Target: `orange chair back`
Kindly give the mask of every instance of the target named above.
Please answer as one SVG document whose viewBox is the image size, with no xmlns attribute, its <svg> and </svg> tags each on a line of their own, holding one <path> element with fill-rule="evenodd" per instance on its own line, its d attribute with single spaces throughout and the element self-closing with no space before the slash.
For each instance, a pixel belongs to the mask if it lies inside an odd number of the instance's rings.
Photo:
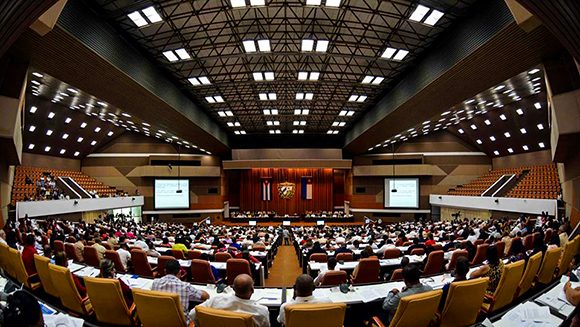
<svg viewBox="0 0 580 327">
<path fill-rule="evenodd" d="M 403 279 L 402 272 L 402 268 L 397 268 L 399 269 L 395 269 L 392 274 L 390 280 L 392 281 L 401 280 Z"/>
<path fill-rule="evenodd" d="M 116 251 L 110 250 L 106 250 L 104 255 L 105 257 L 113 262 L 115 266 L 115 270 L 119 273 L 126 273 L 126 270 L 122 263 L 119 255 Z"/>
<path fill-rule="evenodd" d="M 309 261 L 320 262 L 318 263 L 323 263 L 327 262 L 328 256 L 327 258 L 327 254 L 323 253 L 314 253 L 310 255 Z"/>
<path fill-rule="evenodd" d="M 229 259 L 226 263 L 226 282 L 231 285 L 237 276 L 242 274 L 246 274 L 252 276 L 251 270 L 250 269 L 250 265 L 248 261 L 244 259 Z"/>
<path fill-rule="evenodd" d="M 133 264 L 135 274 L 143 276 L 151 277 L 155 277 L 152 269 L 148 261 L 147 262 L 147 257 L 146 253 L 142 250 L 131 250 L 131 260 Z"/>
<path fill-rule="evenodd" d="M 394 249 L 388 249 L 384 251 L 383 258 L 386 259 L 393 259 L 402 256 L 402 254 L 400 250 L 396 248 L 392 248 Z"/>
<path fill-rule="evenodd" d="M 425 265 L 423 273 L 425 275 L 431 275 L 439 273 L 442 270 L 444 262 L 444 252 L 441 250 L 436 250 L 438 251 L 433 251 L 429 254 L 426 265 Z"/>
<path fill-rule="evenodd" d="M 196 283 L 202 283 L 206 284 L 210 283 L 212 284 L 217 283 L 211 269 L 210 264 L 208 261 L 197 259 L 193 259 L 191 262 L 191 271 L 192 281 Z"/>
<path fill-rule="evenodd" d="M 64 247 L 65 253 L 66 255 L 69 260 L 71 259 L 75 262 L 82 262 L 82 258 L 78 257 L 74 246 L 73 243 L 64 243 Z"/>
<path fill-rule="evenodd" d="M 65 252 L 64 242 L 63 244 L 63 242 L 59 240 L 55 240 L 54 243 L 54 251 L 57 252 Z"/>
<path fill-rule="evenodd" d="M 346 283 L 347 279 L 347 275 L 346 271 L 327 271 L 323 277 L 321 281 L 321 285 L 324 286 L 334 286 Z"/>
<path fill-rule="evenodd" d="M 85 263 L 90 266 L 98 268 L 99 266 L 100 268 L 100 262 L 96 248 L 95 248 L 91 246 L 85 246 L 83 251 L 83 255 Z"/>
<path fill-rule="evenodd" d="M 165 266 L 168 261 L 177 259 L 172 256 L 159 256 L 158 258 L 157 269 L 158 277 L 161 277 L 165 275 Z"/>
<path fill-rule="evenodd" d="M 489 244 L 481 244 L 477 246 L 477 248 L 475 256 L 470 264 L 473 265 L 481 264 L 487 257 L 487 251 L 489 247 Z"/>
<path fill-rule="evenodd" d="M 450 271 L 454 270 L 456 265 L 457 259 L 462 256 L 468 258 L 468 251 L 466 250 L 457 250 L 452 253 L 451 258 L 448 265 L 447 270 Z"/>
<path fill-rule="evenodd" d="M 215 261 L 218 262 L 226 262 L 230 259 L 232 259 L 232 257 L 229 253 L 225 252 L 219 252 L 215 254 Z"/>
<path fill-rule="evenodd" d="M 171 249 L 172 256 L 176 259 L 181 260 L 185 259 L 185 257 L 183 251 L 174 249 Z"/>
<path fill-rule="evenodd" d="M 422 248 L 416 248 L 412 250 L 411 249 L 410 255 L 421 255 L 425 254 L 425 250 Z"/>
<path fill-rule="evenodd" d="M 201 257 L 202 253 L 201 251 L 193 250 L 189 250 L 188 253 L 188 259 L 192 260 L 195 259 L 199 259 Z"/>
<path fill-rule="evenodd" d="M 376 282 L 379 280 L 380 268 L 380 261 L 376 258 L 367 258 L 359 260 L 359 265 L 357 273 L 352 279 L 352 284 L 359 284 Z"/>
<path fill-rule="evenodd" d="M 336 260 L 339 261 L 349 262 L 354 260 L 353 255 L 352 253 L 340 253 L 336 255 Z"/>
</svg>

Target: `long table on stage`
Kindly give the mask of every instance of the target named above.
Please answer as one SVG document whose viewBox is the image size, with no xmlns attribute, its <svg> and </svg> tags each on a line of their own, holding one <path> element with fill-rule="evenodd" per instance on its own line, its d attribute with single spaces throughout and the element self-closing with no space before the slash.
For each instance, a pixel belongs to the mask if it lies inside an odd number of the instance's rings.
<svg viewBox="0 0 580 327">
<path fill-rule="evenodd" d="M 230 217 L 229 220 L 230 222 L 241 223 L 246 223 L 249 221 L 256 221 L 257 223 L 264 222 L 281 222 L 285 221 L 298 222 L 302 221 L 307 222 L 315 222 L 320 220 L 324 220 L 326 222 L 342 223 L 349 222 L 354 222 L 354 216 L 344 217 L 335 217 L 327 216 L 328 217 L 313 216 L 307 217 L 303 215 L 301 216 L 281 216 L 259 217 Z"/>
</svg>

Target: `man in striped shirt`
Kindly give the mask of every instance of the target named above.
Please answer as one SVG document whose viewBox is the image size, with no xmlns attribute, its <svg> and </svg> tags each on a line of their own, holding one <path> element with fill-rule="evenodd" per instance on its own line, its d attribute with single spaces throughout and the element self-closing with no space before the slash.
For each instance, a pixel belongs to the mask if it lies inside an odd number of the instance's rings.
<svg viewBox="0 0 580 327">
<path fill-rule="evenodd" d="M 153 280 L 152 290 L 178 294 L 180 298 L 181 305 L 184 313 L 188 311 L 190 301 L 197 302 L 202 302 L 210 298 L 207 292 L 194 288 L 194 286 L 186 282 L 180 280 L 180 268 L 180 263 L 176 260 L 169 260 L 166 264 L 165 269 L 166 275 L 161 278 Z"/>
</svg>

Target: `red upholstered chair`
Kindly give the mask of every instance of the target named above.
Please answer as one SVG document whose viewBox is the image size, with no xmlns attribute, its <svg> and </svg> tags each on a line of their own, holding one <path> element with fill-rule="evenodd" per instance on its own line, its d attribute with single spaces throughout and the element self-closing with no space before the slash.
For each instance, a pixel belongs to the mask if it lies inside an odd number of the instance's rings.
<svg viewBox="0 0 580 327">
<path fill-rule="evenodd" d="M 327 254 L 323 253 L 314 253 L 310 255 L 309 261 L 320 262 L 318 263 L 323 263 L 327 262 L 328 256 L 327 258 Z"/>
<path fill-rule="evenodd" d="M 494 243 L 497 249 L 499 258 L 502 259 L 504 257 L 505 251 L 505 242 L 503 241 L 498 241 Z"/>
<path fill-rule="evenodd" d="M 165 266 L 168 261 L 177 259 L 172 256 L 159 256 L 158 259 L 157 267 L 157 271 L 158 277 L 161 277 L 165 275 Z"/>
<path fill-rule="evenodd" d="M 410 255 L 421 255 L 425 254 L 425 250 L 421 248 L 417 248 L 413 249 L 410 253 Z"/>
<path fill-rule="evenodd" d="M 79 257 L 77 256 L 75 248 L 73 244 L 71 243 L 64 243 L 64 248 L 67 259 L 71 259 L 75 262 L 83 262 L 83 260 Z"/>
<path fill-rule="evenodd" d="M 366 258 L 360 260 L 357 268 L 353 273 L 352 279 L 352 283 L 355 284 L 370 283 L 379 281 L 380 267 L 380 261 L 376 258 Z"/>
<path fill-rule="evenodd" d="M 193 250 L 189 250 L 187 255 L 188 259 L 192 260 L 195 259 L 199 259 L 201 257 L 202 253 L 201 251 Z"/>
<path fill-rule="evenodd" d="M 218 262 L 226 262 L 231 259 L 232 259 L 232 257 L 229 253 L 225 252 L 219 252 L 215 254 L 215 261 Z"/>
<path fill-rule="evenodd" d="M 157 277 L 157 272 L 153 269 L 152 269 L 147 259 L 146 253 L 142 250 L 131 250 L 131 260 L 133 264 L 135 274 L 148 277 Z"/>
<path fill-rule="evenodd" d="M 442 270 L 444 261 L 444 253 L 441 249 L 436 251 L 432 251 L 429 255 L 426 263 L 424 269 L 423 274 L 426 275 L 431 275 L 439 273 Z"/>
<path fill-rule="evenodd" d="M 478 239 L 474 242 L 474 246 L 476 246 L 476 247 L 481 244 L 484 244 L 484 240 L 482 239 Z"/>
<path fill-rule="evenodd" d="M 172 256 L 176 259 L 181 260 L 185 259 L 185 255 L 184 255 L 183 251 L 179 250 L 171 249 Z"/>
<path fill-rule="evenodd" d="M 265 246 L 252 246 L 251 250 L 254 251 L 258 251 L 262 252 L 267 250 L 266 249 Z"/>
<path fill-rule="evenodd" d="M 436 244 L 432 246 L 433 251 L 436 251 L 443 250 L 443 246 L 440 244 Z"/>
<path fill-rule="evenodd" d="M 401 268 L 399 268 L 394 270 L 391 276 L 390 281 L 402 280 L 403 279 L 402 272 L 403 269 Z"/>
<path fill-rule="evenodd" d="M 393 259 L 402 256 L 402 252 L 398 249 L 396 248 L 392 248 L 394 249 L 387 249 L 383 254 L 383 259 Z"/>
<path fill-rule="evenodd" d="M 64 252 L 65 250 L 64 246 L 64 242 L 63 242 L 59 240 L 55 240 L 54 243 L 54 251 L 57 252 Z"/>
<path fill-rule="evenodd" d="M 519 242 L 521 242 L 521 238 L 519 237 L 516 237 L 512 238 L 510 245 L 510 248 L 508 252 L 508 256 L 509 256 L 513 255 L 513 251 L 512 248 L 514 244 L 514 243 Z"/>
<path fill-rule="evenodd" d="M 526 251 L 534 249 L 533 248 L 533 235 L 531 234 L 527 235 L 523 238 L 523 245 Z"/>
<path fill-rule="evenodd" d="M 487 251 L 489 247 L 489 244 L 479 244 L 477 248 L 476 253 L 470 265 L 475 265 L 483 263 L 484 259 L 485 261 L 487 257 Z"/>
<path fill-rule="evenodd" d="M 447 271 L 451 271 L 454 270 L 458 258 L 464 256 L 462 257 L 468 258 L 468 251 L 466 250 L 457 250 L 452 253 L 452 254 L 448 264 L 446 268 Z"/>
<path fill-rule="evenodd" d="M 105 257 L 113 262 L 115 266 L 115 270 L 119 273 L 125 273 L 127 272 L 121 261 L 119 254 L 116 251 L 112 250 L 106 250 L 104 255 Z"/>
<path fill-rule="evenodd" d="M 334 286 L 346 283 L 347 279 L 347 275 L 346 271 L 327 271 L 321 280 L 321 286 Z"/>
<path fill-rule="evenodd" d="M 192 281 L 196 283 L 203 283 L 207 284 L 208 283 L 215 284 L 216 281 L 211 269 L 210 264 L 208 261 L 197 259 L 193 259 L 191 262 L 191 271 Z"/>
<path fill-rule="evenodd" d="M 100 262 L 96 248 L 95 248 L 91 246 L 85 246 L 83 251 L 83 255 L 85 263 L 90 266 L 98 268 L 100 267 Z"/>
<path fill-rule="evenodd" d="M 352 253 L 340 253 L 338 254 L 337 254 L 335 259 L 338 261 L 340 261 L 349 262 L 354 260 L 353 255 Z"/>
<path fill-rule="evenodd" d="M 231 285 L 236 277 L 241 274 L 246 274 L 252 276 L 251 270 L 250 269 L 250 265 L 248 261 L 244 259 L 229 259 L 226 263 L 226 282 Z"/>
</svg>

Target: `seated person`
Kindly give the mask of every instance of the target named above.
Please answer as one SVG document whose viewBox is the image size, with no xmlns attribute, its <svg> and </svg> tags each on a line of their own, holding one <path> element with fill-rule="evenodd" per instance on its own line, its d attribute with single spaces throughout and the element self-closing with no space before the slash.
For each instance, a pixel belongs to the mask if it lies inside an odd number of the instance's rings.
<svg viewBox="0 0 580 327">
<path fill-rule="evenodd" d="M 298 276 L 293 287 L 294 292 L 293 294 L 293 298 L 281 305 L 279 314 L 277 319 L 280 324 L 285 325 L 285 307 L 290 304 L 305 303 L 328 303 L 332 301 L 326 297 L 318 298 L 313 296 L 313 292 L 315 288 L 314 282 L 311 276 L 304 274 Z"/>
<path fill-rule="evenodd" d="M 312 248 L 307 253 L 307 257 L 309 261 L 311 256 L 311 255 L 315 253 L 322 253 L 326 254 L 326 252 L 321 246 L 320 242 L 316 241 L 318 242 L 315 242 Z"/>
<path fill-rule="evenodd" d="M 564 290 L 566 297 L 567 301 L 574 306 L 578 306 L 580 303 L 580 287 L 572 288 L 570 280 L 564 285 Z M 576 254 L 573 259 L 570 265 L 570 271 L 569 276 L 571 280 L 575 279 L 577 281 L 579 277 L 574 274 L 573 270 L 580 262 L 580 254 Z"/>
<path fill-rule="evenodd" d="M 414 264 L 408 264 L 403 269 L 403 275 L 405 286 L 400 292 L 397 288 L 390 290 L 381 307 L 386 311 L 386 317 L 385 322 L 389 325 L 396 311 L 401 298 L 405 296 L 431 291 L 432 287 L 420 283 L 421 270 Z"/>
<path fill-rule="evenodd" d="M 64 252 L 60 251 L 55 254 L 54 261 L 57 266 L 68 267 L 68 263 L 67 258 Z M 86 290 L 85 286 L 81 283 L 80 279 L 74 274 L 72 274 L 72 277 L 76 287 L 80 295 L 83 299 L 86 295 Z"/>
<path fill-rule="evenodd" d="M 407 254 L 410 255 L 412 251 L 413 250 L 419 248 L 425 250 L 425 245 L 421 243 L 419 243 L 419 239 L 418 238 L 414 238 L 413 240 L 413 244 L 410 246 L 409 246 L 407 250 Z"/>
<path fill-rule="evenodd" d="M 339 246 L 335 251 L 335 256 L 339 254 L 340 253 L 351 253 L 352 255 L 353 251 L 351 249 L 347 248 L 347 244 L 344 241 L 344 239 L 341 240 L 343 241 L 339 243 L 337 238 L 337 245 L 339 245 Z"/>
<path fill-rule="evenodd" d="M 443 310 L 446 300 L 450 285 L 454 282 L 463 281 L 467 280 L 467 275 L 469 271 L 469 262 L 466 256 L 462 256 L 457 259 L 455 268 L 454 273 L 455 273 L 454 280 L 450 283 L 445 284 L 442 289 L 443 292 L 442 295 L 439 307 L 439 311 Z"/>
<path fill-rule="evenodd" d="M 165 268 L 166 275 L 153 281 L 152 290 L 178 294 L 180 296 L 180 300 L 184 313 L 188 310 L 190 301 L 199 302 L 205 301 L 209 298 L 209 294 L 207 292 L 197 289 L 192 285 L 186 282 L 180 280 L 186 271 L 181 271 L 180 263 L 175 259 L 167 261 Z"/>
<path fill-rule="evenodd" d="M 470 279 L 482 277 L 489 277 L 489 282 L 487 290 L 487 294 L 492 295 L 495 291 L 499 283 L 503 270 L 504 265 L 503 261 L 499 259 L 496 246 L 490 246 L 487 251 L 487 264 L 482 265 L 480 268 L 475 271 L 470 275 Z"/>
<path fill-rule="evenodd" d="M 241 274 L 235 278 L 232 286 L 235 294 L 220 294 L 198 305 L 201 306 L 230 311 L 248 313 L 253 315 L 253 319 L 255 326 L 262 327 L 269 327 L 270 325 L 268 308 L 250 299 L 254 291 L 253 282 L 252 277 L 246 274 Z M 196 317 L 196 312 L 194 307 L 189 314 L 190 319 L 195 321 Z"/>
<path fill-rule="evenodd" d="M 25 238 L 24 245 L 22 252 L 22 260 L 24 264 L 27 274 L 30 275 L 36 274 L 36 269 L 34 261 L 34 254 L 38 254 L 35 247 L 36 242 L 33 234 L 27 234 Z"/>
<path fill-rule="evenodd" d="M 6 299 L 1 300 L 6 300 L 7 304 L 0 312 L 3 318 L 2 325 L 7 326 L 34 327 L 40 327 L 45 326 L 41 308 L 40 305 L 34 296 L 25 291 L 17 290 L 12 294 L 8 295 Z"/>
<path fill-rule="evenodd" d="M 337 259 L 336 261 L 335 257 L 332 257 L 328 259 L 327 264 L 327 270 L 321 271 L 323 270 L 320 270 L 318 275 L 314 281 L 314 284 L 319 287 L 322 281 L 322 280 L 328 271 L 338 270 L 336 269 L 337 263 Z"/>
<path fill-rule="evenodd" d="M 129 251 L 129 249 L 128 244 L 124 242 L 120 244 L 120 248 L 116 251 L 119 255 L 121 262 L 126 270 L 128 269 L 129 263 L 131 259 L 131 255 Z"/>
<path fill-rule="evenodd" d="M 103 259 L 100 264 L 100 276 L 98 277 L 104 278 L 116 279 L 116 274 L 114 263 L 108 259 Z M 121 279 L 117 279 L 119 281 L 122 293 L 128 308 L 130 308 L 133 303 L 133 297 L 132 293 L 131 288 L 127 285 Z"/>
</svg>

